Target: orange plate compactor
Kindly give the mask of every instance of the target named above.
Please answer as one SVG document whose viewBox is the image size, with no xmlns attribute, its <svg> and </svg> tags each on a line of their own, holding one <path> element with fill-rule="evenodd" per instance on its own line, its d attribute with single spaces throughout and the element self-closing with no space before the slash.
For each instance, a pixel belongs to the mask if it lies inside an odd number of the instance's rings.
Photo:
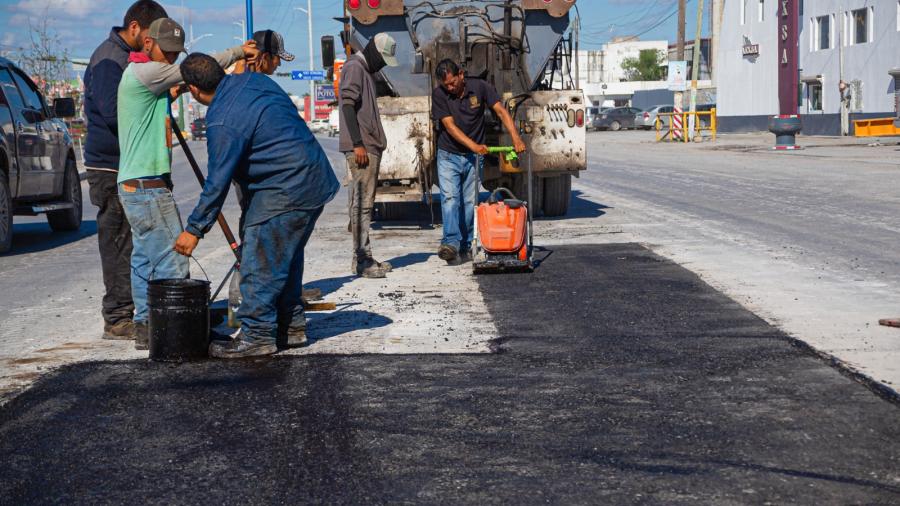
<svg viewBox="0 0 900 506">
<path fill-rule="evenodd" d="M 533 245 L 532 218 L 528 205 L 532 197 L 531 178 L 531 165 L 529 156 L 527 181 L 528 201 L 519 200 L 510 190 L 502 187 L 494 190 L 487 201 L 476 206 L 475 214 L 475 236 L 473 242 L 473 269 L 475 273 L 496 272 L 529 272 L 533 270 L 532 255 Z M 489 148 L 491 152 L 502 153 L 506 161 L 513 161 L 518 157 L 510 146 L 501 148 Z"/>
</svg>

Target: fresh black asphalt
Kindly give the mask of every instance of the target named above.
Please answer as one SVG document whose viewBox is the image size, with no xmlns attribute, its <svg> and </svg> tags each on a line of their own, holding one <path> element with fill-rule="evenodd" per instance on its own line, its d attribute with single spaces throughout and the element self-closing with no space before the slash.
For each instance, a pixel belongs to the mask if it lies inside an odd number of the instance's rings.
<svg viewBox="0 0 900 506">
<path fill-rule="evenodd" d="M 683 269 L 635 244 L 554 247 L 534 274 L 479 276 L 479 283 L 502 338 L 491 355 L 313 356 L 172 365 L 146 362 L 74 364 L 45 379 L 0 409 L 0 504 L 65 503 L 250 504 L 346 503 L 591 504 L 897 504 L 900 500 L 900 415 L 897 405 L 836 370 Z"/>
</svg>

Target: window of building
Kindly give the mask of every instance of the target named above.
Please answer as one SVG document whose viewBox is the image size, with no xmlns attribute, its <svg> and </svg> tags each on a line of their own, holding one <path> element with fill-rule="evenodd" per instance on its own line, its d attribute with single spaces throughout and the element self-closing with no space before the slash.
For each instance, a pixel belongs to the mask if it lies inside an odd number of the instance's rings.
<svg viewBox="0 0 900 506">
<path fill-rule="evenodd" d="M 808 108 L 809 111 L 822 111 L 822 83 L 811 83 L 807 85 L 808 98 L 807 96 Z"/>
<path fill-rule="evenodd" d="M 740 25 L 745 25 L 746 23 L 747 0 L 741 0 L 740 7 Z"/>
<path fill-rule="evenodd" d="M 850 38 L 851 44 L 860 44 L 869 42 L 870 38 L 870 30 L 871 18 L 869 15 L 869 9 L 865 8 L 854 10 L 850 12 Z"/>
<path fill-rule="evenodd" d="M 831 17 L 827 15 L 826 16 L 816 17 L 813 23 L 813 29 L 812 33 L 814 41 L 813 42 L 813 50 L 822 50 L 831 48 Z"/>
</svg>

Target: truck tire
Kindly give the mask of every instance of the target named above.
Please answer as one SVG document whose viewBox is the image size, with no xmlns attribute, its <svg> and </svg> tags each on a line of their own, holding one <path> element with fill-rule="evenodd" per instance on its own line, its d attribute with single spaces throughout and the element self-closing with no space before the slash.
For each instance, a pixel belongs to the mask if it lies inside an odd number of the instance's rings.
<svg viewBox="0 0 900 506">
<path fill-rule="evenodd" d="M 533 176 L 532 198 L 528 205 L 534 217 L 539 217 L 543 215 L 543 195 L 545 178 Z M 521 200 L 528 201 L 528 189 L 526 184 L 527 176 L 524 174 L 514 174 L 512 182 L 509 188 L 513 193 L 517 199 Z"/>
<path fill-rule="evenodd" d="M 48 222 L 52 230 L 57 231 L 73 231 L 79 229 L 82 221 L 82 199 L 81 184 L 74 160 L 67 158 L 63 189 L 62 201 L 73 204 L 73 208 L 49 212 L 47 215 Z"/>
<path fill-rule="evenodd" d="M 544 216 L 550 217 L 563 216 L 567 214 L 570 202 L 571 194 L 571 173 L 559 176 L 544 179 L 543 198 L 543 208 Z"/>
<path fill-rule="evenodd" d="M 8 180 L 6 174 L 0 171 L 0 255 L 7 252 L 11 249 L 13 230 L 13 214 L 11 194 Z"/>
</svg>

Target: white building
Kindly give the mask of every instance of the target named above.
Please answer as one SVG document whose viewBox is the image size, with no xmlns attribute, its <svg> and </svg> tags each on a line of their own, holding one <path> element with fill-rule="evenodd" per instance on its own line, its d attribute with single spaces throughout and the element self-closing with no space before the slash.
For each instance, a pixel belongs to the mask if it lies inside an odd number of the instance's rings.
<svg viewBox="0 0 900 506">
<path fill-rule="evenodd" d="M 850 84 L 852 96 L 849 102 L 851 119 L 895 116 L 895 75 L 900 74 L 900 3 L 896 0 L 803 0 L 800 5 L 799 50 L 800 85 L 798 103 L 805 134 L 840 135 L 840 101 L 838 86 L 841 79 Z M 773 0 L 735 0 L 725 2 L 715 73 L 719 127 L 723 131 L 757 131 L 766 129 L 769 115 L 778 114 L 778 64 L 777 59 L 778 35 L 777 2 Z"/>
<path fill-rule="evenodd" d="M 663 65 L 666 64 L 665 56 L 668 46 L 667 41 L 642 41 L 631 38 L 623 37 L 612 41 L 601 46 L 600 50 L 581 50 L 577 53 L 580 81 L 579 85 L 589 100 L 595 105 L 613 106 L 616 102 L 621 103 L 628 101 L 636 90 L 665 88 L 665 81 L 655 82 L 626 81 L 625 72 L 622 68 L 622 62 L 627 58 L 638 58 L 641 50 L 654 50 L 661 51 L 663 55 Z"/>
<path fill-rule="evenodd" d="M 852 119 L 895 116 L 895 94 L 897 82 L 896 76 L 900 75 L 900 2 L 895 0 L 806 0 L 801 17 L 802 29 L 800 41 L 800 71 L 803 93 L 802 102 L 799 112 L 804 115 L 804 133 L 838 134 L 840 130 L 841 97 L 838 85 L 842 79 L 849 87 L 850 95 L 844 106 L 848 108 Z"/>
</svg>

